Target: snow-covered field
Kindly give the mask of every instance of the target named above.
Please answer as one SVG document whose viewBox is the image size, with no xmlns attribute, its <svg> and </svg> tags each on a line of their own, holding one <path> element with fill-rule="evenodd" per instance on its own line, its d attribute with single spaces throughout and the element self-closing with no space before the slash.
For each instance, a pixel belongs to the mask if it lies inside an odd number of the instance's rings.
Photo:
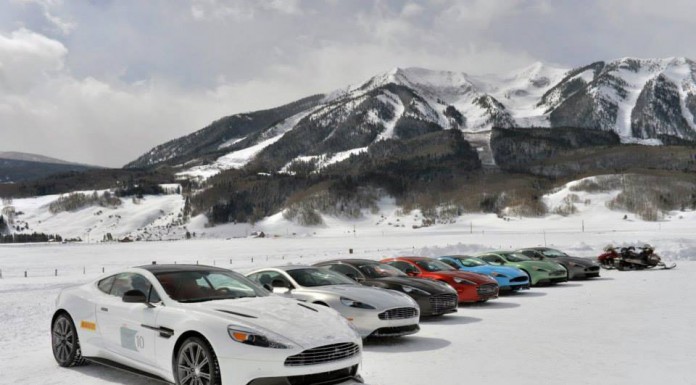
<svg viewBox="0 0 696 385">
<path fill-rule="evenodd" d="M 696 304 L 691 295 L 696 289 L 696 262 L 679 261 L 678 269 L 668 271 L 622 272 L 604 271 L 602 279 L 566 283 L 556 287 L 538 288 L 477 306 L 462 306 L 457 314 L 424 321 L 420 334 L 396 340 L 366 342 L 362 373 L 369 384 L 450 384 L 473 383 L 502 384 L 655 384 L 694 384 L 696 356 Z M 107 273 L 121 267 L 156 262 L 199 263 L 228 267 L 243 272 L 263 266 L 287 263 L 310 263 L 329 258 L 346 257 L 351 247 L 357 257 L 377 258 L 402 254 L 436 255 L 453 252 L 473 252 L 491 248 L 509 248 L 544 244 L 544 235 L 536 224 L 521 226 L 519 222 L 515 230 L 490 227 L 470 233 L 467 226 L 444 226 L 415 230 L 391 227 L 391 231 L 365 233 L 348 231 L 333 235 L 255 239 L 205 240 L 119 244 L 19 245 L 0 246 L 0 347 L 0 384 L 83 384 L 88 385 L 119 384 L 150 385 L 150 381 L 95 365 L 76 369 L 59 369 L 51 356 L 48 328 L 54 300 L 61 288 L 93 279 L 104 269 Z M 547 225 L 546 242 L 582 256 L 593 256 L 605 243 L 650 242 L 668 259 L 687 259 L 696 256 L 693 221 L 684 221 L 658 228 L 641 228 L 623 220 L 621 229 L 593 232 Z"/>
<path fill-rule="evenodd" d="M 321 260 L 351 256 L 375 259 L 398 255 L 441 255 L 544 245 L 560 248 L 576 256 L 595 257 L 606 244 L 652 244 L 663 258 L 679 262 L 678 268 L 670 271 L 622 272 L 604 271 L 602 279 L 567 283 L 557 287 L 539 288 L 477 306 L 460 306 L 460 313 L 422 322 L 422 332 L 399 340 L 366 342 L 362 373 L 369 384 L 459 384 L 463 383 L 516 384 L 696 384 L 696 336 L 696 304 L 691 293 L 696 292 L 696 211 L 669 212 L 661 222 L 645 222 L 628 213 L 609 210 L 605 203 L 619 192 L 598 193 L 572 192 L 569 185 L 543 198 L 552 211 L 570 194 L 578 194 L 577 213 L 569 216 L 549 215 L 543 218 L 500 217 L 490 214 L 466 214 L 449 222 L 419 229 L 423 219 L 419 211 L 404 213 L 390 199 L 382 199 L 379 211 L 354 220 L 324 216 L 323 226 L 303 227 L 288 221 L 279 213 L 254 225 L 242 224 L 206 228 L 204 217 L 196 217 L 186 225 L 172 226 L 184 206 L 180 194 L 146 198 L 138 203 L 127 201 L 117 209 L 91 207 L 75 212 L 50 215 L 46 207 L 55 197 L 16 199 L 13 204 L 31 230 L 74 236 L 90 235 L 93 243 L 109 231 L 116 236 L 153 234 L 155 239 L 182 238 L 186 229 L 198 233 L 195 240 L 123 243 L 0 245 L 0 384 L 83 384 L 87 385 L 120 384 L 146 385 L 149 381 L 98 366 L 60 370 L 52 359 L 48 329 L 55 297 L 63 287 L 82 283 L 119 268 L 150 263 L 196 263 L 221 266 L 245 272 L 259 267 L 289 263 L 313 263 Z M 247 238 L 253 231 L 265 231 L 267 238 Z"/>
</svg>

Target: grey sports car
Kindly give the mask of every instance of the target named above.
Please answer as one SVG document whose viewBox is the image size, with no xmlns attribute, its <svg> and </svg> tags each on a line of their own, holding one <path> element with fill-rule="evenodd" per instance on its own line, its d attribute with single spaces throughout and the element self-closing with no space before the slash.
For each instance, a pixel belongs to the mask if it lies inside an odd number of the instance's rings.
<svg viewBox="0 0 696 385">
<path fill-rule="evenodd" d="M 362 337 L 395 337 L 413 334 L 419 331 L 420 310 L 418 304 L 409 296 L 403 293 L 391 290 L 363 286 L 344 276 L 328 269 L 309 266 L 292 265 L 280 267 L 260 269 L 247 274 L 248 278 L 258 283 L 277 294 L 294 298 L 301 301 L 331 307 L 353 323 Z"/>
<path fill-rule="evenodd" d="M 559 250 L 545 247 L 537 247 L 535 248 L 528 248 L 517 250 L 517 252 L 521 253 L 535 260 L 543 260 L 555 262 L 564 266 L 568 272 L 568 279 L 578 279 L 599 277 L 600 273 L 600 266 L 595 262 L 589 259 L 569 256 L 569 255 Z"/>
</svg>

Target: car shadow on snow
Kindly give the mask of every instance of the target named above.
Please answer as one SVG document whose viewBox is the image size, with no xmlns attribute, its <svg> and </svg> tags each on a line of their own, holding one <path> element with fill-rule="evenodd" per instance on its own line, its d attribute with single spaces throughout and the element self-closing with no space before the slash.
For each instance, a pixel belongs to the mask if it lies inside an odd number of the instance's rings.
<svg viewBox="0 0 696 385">
<path fill-rule="evenodd" d="M 365 340 L 363 345 L 366 352 L 392 353 L 415 352 L 419 352 L 432 351 L 442 349 L 450 345 L 452 343 L 447 340 L 438 338 L 414 336 L 405 336 L 407 337 L 393 338 L 388 338 L 380 339 L 374 338 Z"/>
<path fill-rule="evenodd" d="M 427 317 L 421 318 L 420 323 L 421 325 L 426 324 L 451 325 L 458 325 L 476 323 L 482 321 L 482 319 L 474 317 L 468 317 L 456 315 L 444 315 L 446 316 L 431 317 Z"/>
<path fill-rule="evenodd" d="M 493 300 L 484 303 L 480 303 L 462 304 L 459 305 L 460 308 L 475 309 L 505 309 L 516 308 L 520 306 L 519 304 L 515 303 L 499 301 L 500 300 Z"/>
<path fill-rule="evenodd" d="M 553 290 L 557 288 L 564 288 L 579 287 L 583 286 L 583 285 L 579 283 L 575 283 L 566 282 L 558 284 L 547 286 L 547 288 L 549 288 Z"/>
<path fill-rule="evenodd" d="M 155 381 L 142 376 L 137 375 L 118 369 L 113 368 L 98 364 L 92 363 L 86 366 L 76 367 L 71 369 L 87 376 L 100 379 L 114 384 L 131 385 L 162 385 L 162 382 Z"/>
<path fill-rule="evenodd" d="M 536 291 L 532 289 L 532 290 L 505 293 L 504 295 L 501 295 L 501 298 L 505 297 L 508 298 L 524 298 L 539 297 L 546 296 L 547 294 L 543 292 Z"/>
</svg>

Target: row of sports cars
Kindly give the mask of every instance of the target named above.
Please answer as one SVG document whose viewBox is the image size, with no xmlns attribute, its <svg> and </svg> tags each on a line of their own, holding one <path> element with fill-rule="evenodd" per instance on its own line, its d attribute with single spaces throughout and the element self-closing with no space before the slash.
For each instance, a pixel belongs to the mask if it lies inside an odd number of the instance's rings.
<svg viewBox="0 0 696 385">
<path fill-rule="evenodd" d="M 361 361 L 362 339 L 369 337 L 398 337 L 418 332 L 420 316 L 438 316 L 457 311 L 458 304 L 464 302 L 483 302 L 497 298 L 501 290 L 516 291 L 544 283 L 551 284 L 575 278 L 599 276 L 599 267 L 589 260 L 570 257 L 556 250 L 536 248 L 509 252 L 489 252 L 475 256 L 444 256 L 436 259 L 421 257 L 400 257 L 381 260 L 351 259 L 327 261 L 311 266 L 294 265 L 254 270 L 246 276 L 221 268 L 192 265 L 148 265 L 125 270 L 81 286 L 63 290 L 56 301 L 57 308 L 52 320 L 52 342 L 54 357 L 60 366 L 69 367 L 94 362 L 132 371 L 152 378 L 185 385 L 251 384 L 256 385 L 337 383 L 349 380 L 361 382 L 358 370 Z"/>
</svg>

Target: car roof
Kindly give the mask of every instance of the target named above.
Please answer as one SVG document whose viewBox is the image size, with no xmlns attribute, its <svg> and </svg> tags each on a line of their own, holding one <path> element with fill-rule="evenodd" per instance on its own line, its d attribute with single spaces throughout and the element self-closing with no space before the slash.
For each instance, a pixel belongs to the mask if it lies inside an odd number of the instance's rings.
<svg viewBox="0 0 696 385">
<path fill-rule="evenodd" d="M 288 271 L 300 269 L 316 269 L 320 268 L 316 266 L 304 265 L 283 265 L 285 266 L 280 266 L 266 267 L 258 269 L 255 271 L 271 270 L 275 269 L 276 270 Z"/>
<path fill-rule="evenodd" d="M 319 265 L 323 264 L 338 263 L 343 263 L 353 265 L 368 263 L 381 263 L 381 262 L 377 260 L 363 259 L 338 259 L 334 260 L 325 261 L 318 263 Z"/>
<path fill-rule="evenodd" d="M 154 264 L 150 265 L 145 265 L 134 267 L 148 271 L 153 274 L 168 273 L 180 272 L 213 271 L 230 271 L 227 269 L 211 266 L 202 265 L 182 264 Z"/>
<path fill-rule="evenodd" d="M 401 260 L 412 261 L 416 261 L 420 260 L 433 259 L 431 258 L 420 256 L 400 256 L 393 258 L 388 258 L 391 259 Z"/>
</svg>

